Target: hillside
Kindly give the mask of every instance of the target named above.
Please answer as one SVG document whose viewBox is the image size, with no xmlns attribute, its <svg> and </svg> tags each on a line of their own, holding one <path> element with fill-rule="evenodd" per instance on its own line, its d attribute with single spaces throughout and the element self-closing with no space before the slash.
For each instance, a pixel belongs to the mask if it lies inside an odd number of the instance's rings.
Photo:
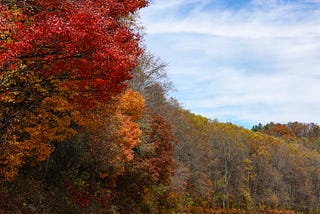
<svg viewBox="0 0 320 214">
<path fill-rule="evenodd" d="M 21 1 L 0 1 L 0 207 L 0 213 L 241 213 L 320 213 L 320 127 L 313 123 L 308 124 L 293 122 L 286 124 L 260 124 L 249 130 L 230 123 L 221 123 L 195 114 L 183 108 L 178 101 L 167 96 L 173 86 L 166 76 L 166 65 L 143 48 L 140 31 L 134 13 L 147 5 L 148 1 L 85 0 L 81 1 L 57 0 Z"/>
</svg>

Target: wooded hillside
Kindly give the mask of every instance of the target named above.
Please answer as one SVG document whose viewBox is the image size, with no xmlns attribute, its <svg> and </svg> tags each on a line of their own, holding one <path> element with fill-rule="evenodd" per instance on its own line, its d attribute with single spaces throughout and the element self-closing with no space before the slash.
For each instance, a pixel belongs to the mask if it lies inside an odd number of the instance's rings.
<svg viewBox="0 0 320 214">
<path fill-rule="evenodd" d="M 179 102 L 166 96 L 172 85 L 166 77 L 166 65 L 144 49 L 136 22 L 135 12 L 149 3 L 144 0 L 125 1 L 109 0 L 85 0 L 81 1 L 65 0 L 1 0 L 0 5 L 0 199 L 0 213 L 299 213 L 320 213 L 320 127 L 313 123 L 308 124 L 293 122 L 286 124 L 259 124 L 250 130 L 228 123 L 222 123 L 195 114 L 183 108 Z"/>
</svg>

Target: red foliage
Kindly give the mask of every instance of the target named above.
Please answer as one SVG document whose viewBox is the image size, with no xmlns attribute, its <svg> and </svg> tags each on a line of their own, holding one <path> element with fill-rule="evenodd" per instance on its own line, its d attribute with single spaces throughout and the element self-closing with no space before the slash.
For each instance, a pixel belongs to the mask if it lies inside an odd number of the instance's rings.
<svg viewBox="0 0 320 214">
<path fill-rule="evenodd" d="M 150 155 L 145 157 L 145 162 L 150 172 L 149 174 L 153 180 L 157 180 L 158 183 L 168 184 L 173 173 L 174 166 L 173 155 L 173 144 L 176 140 L 171 131 L 170 125 L 161 116 L 156 114 L 150 113 L 151 118 L 150 125 L 150 131 L 148 135 L 147 143 L 152 144 L 154 148 L 154 152 Z"/>
<path fill-rule="evenodd" d="M 89 190 L 88 186 L 84 186 L 80 187 L 76 186 L 72 181 L 67 181 L 65 184 L 65 186 L 71 196 L 72 202 L 80 208 L 83 209 L 87 208 L 92 200 L 94 199 L 94 194 L 93 196 L 90 192 L 89 194 Z"/>
<path fill-rule="evenodd" d="M 138 42 L 140 37 L 133 32 L 125 21 L 124 17 L 147 5 L 147 0 L 122 1 L 112 0 L 85 0 L 81 1 L 61 0 L 27 0 L 25 1 L 10 1 L 10 3 L 1 2 L 0 13 L 1 32 L 10 32 L 10 40 L 0 39 L 0 69 L 14 69 L 18 63 L 28 64 L 28 69 L 34 69 L 42 73 L 48 79 L 56 78 L 69 80 L 64 85 L 74 92 L 73 100 L 77 103 L 106 101 L 114 94 L 121 92 L 126 85 L 125 81 L 131 78 L 130 70 L 136 65 L 137 58 L 141 52 Z"/>
</svg>

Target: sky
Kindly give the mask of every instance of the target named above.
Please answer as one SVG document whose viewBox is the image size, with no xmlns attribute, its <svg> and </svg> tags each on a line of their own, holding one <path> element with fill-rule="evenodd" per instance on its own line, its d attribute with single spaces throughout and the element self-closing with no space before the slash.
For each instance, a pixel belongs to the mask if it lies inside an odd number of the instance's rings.
<svg viewBox="0 0 320 214">
<path fill-rule="evenodd" d="M 144 40 L 148 50 L 168 65 L 167 74 L 177 90 L 171 94 L 187 109 L 195 113 L 224 122 L 231 122 L 249 128 L 259 123 L 277 122 L 284 123 L 296 121 L 320 123 L 320 0 L 151 0 L 151 4 L 140 12 L 142 24 L 145 28 L 146 34 Z"/>
</svg>

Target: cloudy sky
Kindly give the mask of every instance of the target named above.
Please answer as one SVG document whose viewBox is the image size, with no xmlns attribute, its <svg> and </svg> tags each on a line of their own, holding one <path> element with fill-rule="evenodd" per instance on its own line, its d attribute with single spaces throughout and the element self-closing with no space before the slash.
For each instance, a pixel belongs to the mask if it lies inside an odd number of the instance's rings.
<svg viewBox="0 0 320 214">
<path fill-rule="evenodd" d="M 177 90 L 173 95 L 190 111 L 224 122 L 230 122 L 250 128 L 257 123 L 298 121 L 320 123 L 320 0 L 152 0 L 150 6 L 141 11 L 142 22 L 146 29 L 145 43 L 150 51 L 168 64 L 167 73 Z"/>
</svg>

